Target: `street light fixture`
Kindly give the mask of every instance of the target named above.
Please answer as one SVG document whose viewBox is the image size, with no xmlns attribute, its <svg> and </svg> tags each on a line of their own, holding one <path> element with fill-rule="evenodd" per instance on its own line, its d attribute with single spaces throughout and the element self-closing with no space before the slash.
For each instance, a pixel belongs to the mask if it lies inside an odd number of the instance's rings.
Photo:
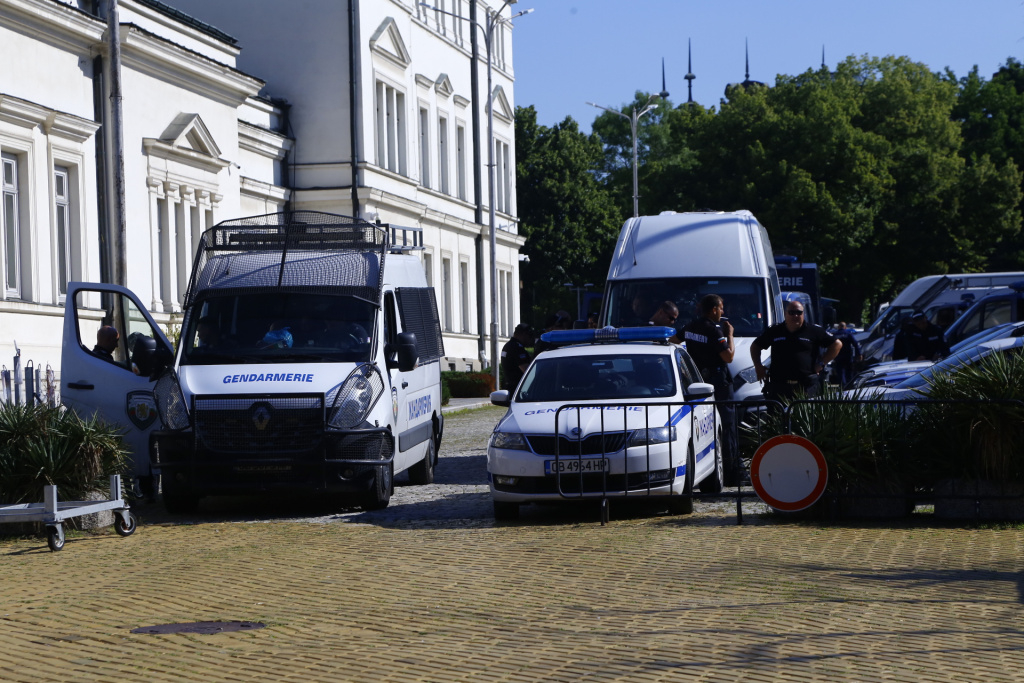
<svg viewBox="0 0 1024 683">
<path fill-rule="evenodd" d="M 633 106 L 630 117 L 618 110 L 606 107 L 590 102 L 585 103 L 589 105 L 615 114 L 628 120 L 631 126 L 632 144 L 633 198 L 633 216 L 638 218 L 638 182 L 637 159 L 637 126 L 639 118 L 653 110 L 658 104 L 653 101 L 660 98 L 655 94 L 650 96 L 639 112 L 635 106 Z"/>
<path fill-rule="evenodd" d="M 518 0 L 505 0 L 497 12 L 489 16 L 485 26 L 477 21 L 445 10 L 424 2 L 418 4 L 440 13 L 466 21 L 482 31 L 487 53 L 487 91 L 488 137 L 489 201 L 489 217 L 491 268 L 490 278 L 491 288 L 491 362 L 496 390 L 500 386 L 498 338 L 498 301 L 497 280 L 495 194 L 496 185 L 494 155 L 492 61 L 492 41 L 494 30 L 499 23 L 510 23 L 512 19 L 532 13 L 533 9 L 523 10 L 504 19 L 500 14 L 509 6 L 518 2 Z"/>
</svg>

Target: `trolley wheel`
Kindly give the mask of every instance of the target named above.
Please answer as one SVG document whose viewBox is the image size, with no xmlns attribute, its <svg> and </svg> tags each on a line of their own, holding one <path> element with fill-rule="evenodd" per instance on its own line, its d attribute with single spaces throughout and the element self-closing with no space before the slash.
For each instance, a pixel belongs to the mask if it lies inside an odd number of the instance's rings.
<svg viewBox="0 0 1024 683">
<path fill-rule="evenodd" d="M 127 537 L 133 534 L 137 528 L 137 522 L 135 516 L 130 512 L 124 512 L 124 518 L 119 514 L 115 513 L 114 530 L 120 536 Z M 125 518 L 127 519 L 127 523 L 125 522 Z"/>
<path fill-rule="evenodd" d="M 47 543 L 50 550 L 54 552 L 62 550 L 65 544 L 65 539 L 62 527 L 60 526 L 47 526 Z"/>
</svg>

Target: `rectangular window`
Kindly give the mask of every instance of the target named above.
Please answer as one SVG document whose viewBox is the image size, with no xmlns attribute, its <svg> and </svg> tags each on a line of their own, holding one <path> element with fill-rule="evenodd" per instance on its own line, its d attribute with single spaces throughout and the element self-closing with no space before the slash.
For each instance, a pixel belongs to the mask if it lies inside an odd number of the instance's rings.
<svg viewBox="0 0 1024 683">
<path fill-rule="evenodd" d="M 509 144 L 496 139 L 495 144 L 495 210 L 505 213 L 511 213 L 511 158 Z"/>
<path fill-rule="evenodd" d="M 508 330 L 507 318 L 508 312 L 507 305 L 507 282 L 504 271 L 499 271 L 498 276 L 498 309 L 499 331 L 500 336 L 505 337 L 509 337 Z"/>
<path fill-rule="evenodd" d="M 451 284 L 451 260 L 448 258 L 442 258 L 442 283 L 443 307 L 444 311 L 443 318 L 444 327 L 445 331 L 452 331 L 452 307 Z"/>
<path fill-rule="evenodd" d="M 404 114 L 405 94 L 378 80 L 376 87 L 375 117 L 377 162 L 379 166 L 393 172 L 408 176 L 406 157 L 406 127 Z"/>
<path fill-rule="evenodd" d="M 512 272 L 505 270 L 504 275 L 506 282 L 505 290 L 506 300 L 505 312 L 506 310 L 505 323 L 508 336 L 511 336 L 514 323 L 514 293 Z"/>
<path fill-rule="evenodd" d="M 430 188 L 430 156 L 429 133 L 429 111 L 425 108 L 419 108 L 419 115 L 420 141 L 420 167 L 421 183 L 423 187 Z"/>
<path fill-rule="evenodd" d="M 461 332 L 467 334 L 470 332 L 469 323 L 469 313 L 470 307 L 469 294 L 470 290 L 469 281 L 469 263 L 461 260 L 460 265 L 460 284 Z"/>
<path fill-rule="evenodd" d="M 449 182 L 448 143 L 448 120 L 444 117 L 439 117 L 439 129 L 438 133 L 439 139 L 439 187 L 440 191 L 446 194 L 450 194 Z"/>
<path fill-rule="evenodd" d="M 456 152 L 457 156 L 457 197 L 462 200 L 467 200 L 466 155 L 466 130 L 464 125 L 457 125 L 457 148 Z"/>
<path fill-rule="evenodd" d="M 21 292 L 20 247 L 21 243 L 20 230 L 18 178 L 18 170 L 17 157 L 11 154 L 1 154 L 0 159 L 2 163 L 2 184 L 3 202 L 2 211 L 4 284 L 6 296 L 10 298 L 20 298 Z"/>
<path fill-rule="evenodd" d="M 430 288 L 434 286 L 432 268 L 432 255 L 428 253 L 423 253 L 423 264 L 424 272 L 427 284 Z"/>
<path fill-rule="evenodd" d="M 57 166 L 54 170 L 54 193 L 56 229 L 55 249 L 56 253 L 57 281 L 59 300 L 63 301 L 67 293 L 67 284 L 71 279 L 71 239 L 70 235 L 71 225 L 70 174 L 66 167 Z"/>
</svg>

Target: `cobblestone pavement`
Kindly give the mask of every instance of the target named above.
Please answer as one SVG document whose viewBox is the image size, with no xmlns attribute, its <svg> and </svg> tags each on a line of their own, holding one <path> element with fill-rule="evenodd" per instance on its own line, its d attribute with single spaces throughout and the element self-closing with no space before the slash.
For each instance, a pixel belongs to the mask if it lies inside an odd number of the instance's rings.
<svg viewBox="0 0 1024 683">
<path fill-rule="evenodd" d="M 398 485 L 390 507 L 378 512 L 332 511 L 312 501 L 207 500 L 195 518 L 169 518 L 153 506 L 139 506 L 140 529 L 127 539 L 107 531 L 70 536 L 64 551 L 50 554 L 40 537 L 0 540 L 0 680 L 5 681 L 645 681 L 1024 681 L 1024 609 L 1022 605 L 1024 533 L 1016 527 L 946 528 L 929 519 L 893 526 L 799 524 L 750 505 L 740 527 L 730 503 L 701 503 L 693 516 L 670 517 L 652 510 L 612 508 L 612 522 L 602 527 L 595 509 L 528 506 L 517 524 L 494 524 L 484 478 L 484 440 L 501 411 L 490 408 L 449 416 L 436 485 Z M 205 621 L 260 621 L 265 629 L 207 634 L 131 633 L 139 627 Z"/>
</svg>

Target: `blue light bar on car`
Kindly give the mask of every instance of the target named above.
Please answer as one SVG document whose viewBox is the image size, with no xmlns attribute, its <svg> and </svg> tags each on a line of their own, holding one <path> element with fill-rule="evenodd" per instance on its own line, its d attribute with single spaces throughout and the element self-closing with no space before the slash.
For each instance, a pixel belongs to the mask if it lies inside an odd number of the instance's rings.
<svg viewBox="0 0 1024 683">
<path fill-rule="evenodd" d="M 547 332 L 541 335 L 541 340 L 554 344 L 629 341 L 665 341 L 676 334 L 676 330 L 670 327 L 654 326 L 643 327 L 623 328 L 607 327 L 599 329 L 584 329 Z"/>
</svg>

